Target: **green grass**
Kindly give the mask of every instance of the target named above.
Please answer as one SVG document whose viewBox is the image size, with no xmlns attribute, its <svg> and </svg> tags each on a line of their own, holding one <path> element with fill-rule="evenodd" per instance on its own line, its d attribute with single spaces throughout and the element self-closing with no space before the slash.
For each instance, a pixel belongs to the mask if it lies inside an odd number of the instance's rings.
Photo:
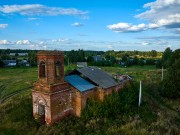
<svg viewBox="0 0 180 135">
<path fill-rule="evenodd" d="M 153 76 L 153 78 L 161 80 L 161 70 L 156 68 L 155 66 L 133 66 L 129 67 L 126 67 L 128 68 L 122 67 L 101 67 L 101 69 L 113 75 L 114 74 L 124 74 L 129 75 L 133 77 L 135 81 L 144 80 L 142 79 L 152 78 L 152 74 Z"/>
<path fill-rule="evenodd" d="M 0 106 L 0 135 L 11 135 L 24 134 L 28 135 L 29 134 L 35 134 L 37 127 L 38 129 L 38 125 L 36 122 L 33 118 L 32 113 L 32 106 L 31 91 L 26 91 L 26 92 L 12 98 Z"/>
<path fill-rule="evenodd" d="M 33 84 L 37 79 L 37 73 L 38 71 L 36 67 L 32 68 L 26 67 L 19 68 L 14 67 L 10 68 L 0 68 L 0 99 L 16 91 L 17 91 L 28 88 L 28 87 L 33 86 Z"/>
</svg>

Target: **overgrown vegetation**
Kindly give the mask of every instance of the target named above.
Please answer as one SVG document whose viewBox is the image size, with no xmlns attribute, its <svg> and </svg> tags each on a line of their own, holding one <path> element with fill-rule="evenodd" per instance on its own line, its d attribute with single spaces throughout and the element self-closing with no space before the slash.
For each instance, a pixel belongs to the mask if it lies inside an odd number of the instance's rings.
<svg viewBox="0 0 180 135">
<path fill-rule="evenodd" d="M 32 101 L 30 91 L 13 98 L 7 102 L 1 105 L 0 106 L 0 134 L 3 135 L 9 135 L 26 134 L 35 134 L 39 126 L 33 118 L 32 115 Z"/>
<path fill-rule="evenodd" d="M 85 118 L 83 119 L 88 120 L 94 118 L 109 118 L 114 119 L 125 116 L 130 116 L 135 114 L 137 110 L 138 96 L 138 89 L 136 85 L 132 83 L 130 84 L 124 88 L 119 92 L 118 93 L 114 92 L 110 95 L 106 97 L 104 102 L 102 102 L 95 100 L 90 100 L 82 113 L 82 118 Z"/>
<path fill-rule="evenodd" d="M 180 96 L 180 49 L 178 49 L 171 53 L 171 54 L 170 58 L 165 61 L 164 63 L 167 68 L 168 66 L 167 73 L 164 80 L 163 79 L 162 88 L 162 92 L 161 90 L 162 95 L 170 98 L 179 98 Z"/>
<path fill-rule="evenodd" d="M 16 135 L 20 134 L 35 135 L 33 134 L 42 135 L 48 135 L 55 134 L 53 135 L 66 134 L 126 134 L 145 134 L 143 135 L 152 134 L 168 134 L 178 135 L 180 132 L 179 128 L 180 122 L 180 118 L 174 110 L 174 106 L 173 105 L 174 101 L 169 104 L 161 98 L 158 91 L 159 87 L 154 85 L 152 86 L 146 83 L 143 86 L 143 100 L 141 107 L 138 107 L 138 85 L 133 83 L 134 84 L 129 85 L 118 93 L 114 93 L 106 98 L 104 102 L 100 102 L 93 99 L 89 101 L 80 118 L 72 116 L 70 116 L 62 120 L 62 121 L 51 126 L 44 125 L 40 125 L 33 119 L 32 112 L 32 104 L 31 93 L 30 91 L 15 97 L 0 106 L 0 135 Z M 178 100 L 177 104 L 180 103 Z"/>
</svg>

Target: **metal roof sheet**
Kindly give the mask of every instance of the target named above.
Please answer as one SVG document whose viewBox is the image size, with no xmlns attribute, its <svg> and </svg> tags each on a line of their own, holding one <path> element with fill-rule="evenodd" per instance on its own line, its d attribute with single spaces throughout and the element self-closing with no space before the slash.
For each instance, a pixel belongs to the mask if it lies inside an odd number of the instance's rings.
<svg viewBox="0 0 180 135">
<path fill-rule="evenodd" d="M 118 83 L 109 75 L 107 73 L 96 67 L 83 67 L 85 68 L 78 69 L 76 70 L 86 77 L 96 84 L 104 88 L 108 88 L 114 86 L 116 86 Z"/>
<path fill-rule="evenodd" d="M 77 89 L 82 92 L 96 87 L 96 86 L 85 80 L 79 76 L 77 75 L 69 75 L 71 76 L 66 76 L 65 79 L 67 82 Z"/>
</svg>

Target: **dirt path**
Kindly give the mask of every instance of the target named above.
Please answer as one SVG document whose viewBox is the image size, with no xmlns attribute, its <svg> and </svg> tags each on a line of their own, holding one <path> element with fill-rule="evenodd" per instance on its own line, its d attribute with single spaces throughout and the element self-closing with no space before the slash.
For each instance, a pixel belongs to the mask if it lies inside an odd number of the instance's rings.
<svg viewBox="0 0 180 135">
<path fill-rule="evenodd" d="M 22 89 L 19 90 L 12 93 L 1 99 L 0 100 L 0 105 L 3 103 L 7 100 L 14 96 L 15 96 L 23 92 L 31 89 L 33 87 L 32 86 Z"/>
</svg>

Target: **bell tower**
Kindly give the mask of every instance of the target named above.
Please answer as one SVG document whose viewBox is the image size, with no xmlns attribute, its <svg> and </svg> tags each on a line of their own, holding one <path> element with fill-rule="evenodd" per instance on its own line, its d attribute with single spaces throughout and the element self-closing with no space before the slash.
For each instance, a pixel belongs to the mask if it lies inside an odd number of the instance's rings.
<svg viewBox="0 0 180 135">
<path fill-rule="evenodd" d="M 64 54 L 63 52 L 55 51 L 41 51 L 39 52 L 38 53 L 38 78 L 39 82 L 46 84 L 51 84 L 60 83 L 64 81 Z"/>
<path fill-rule="evenodd" d="M 71 91 L 70 87 L 68 83 L 64 81 L 64 53 L 60 51 L 39 51 L 37 55 L 38 63 L 38 80 L 34 85 L 34 87 L 32 91 L 33 109 L 33 114 L 35 118 L 35 119 L 39 119 L 41 123 L 45 123 L 50 124 L 55 122 L 61 119 L 65 116 L 71 114 L 72 110 L 73 110 L 71 104 Z"/>
</svg>

